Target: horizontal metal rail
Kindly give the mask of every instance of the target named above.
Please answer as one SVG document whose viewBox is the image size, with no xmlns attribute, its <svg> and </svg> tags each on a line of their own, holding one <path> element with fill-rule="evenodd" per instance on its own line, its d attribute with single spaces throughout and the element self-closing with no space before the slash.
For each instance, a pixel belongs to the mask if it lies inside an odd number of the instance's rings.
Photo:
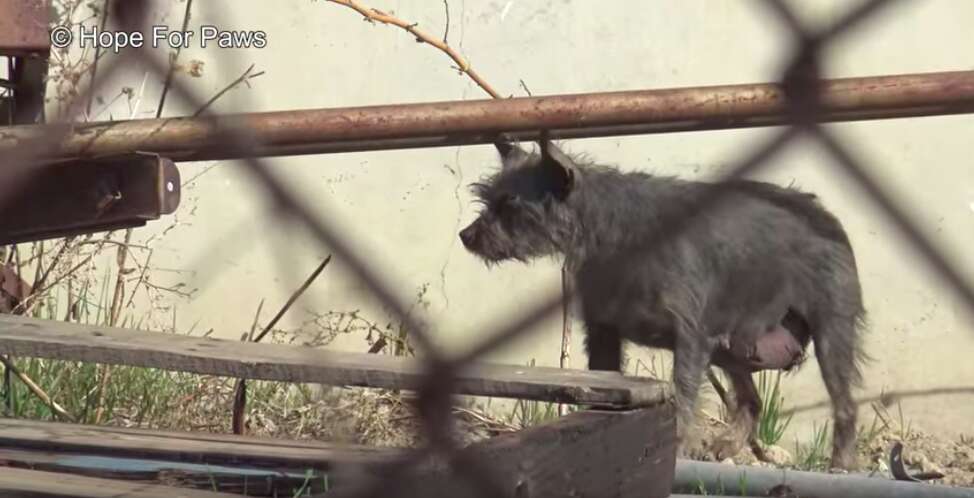
<svg viewBox="0 0 974 498">
<path fill-rule="evenodd" d="M 522 140 L 536 139 L 539 130 L 550 129 L 552 138 L 575 138 L 784 125 L 790 122 L 783 89 L 779 83 L 766 83 L 515 98 L 284 111 L 200 117 L 153 119 L 78 124 L 64 140 L 47 149 L 46 157 L 55 159 L 97 157 L 141 151 L 161 154 L 180 162 L 238 158 L 242 151 L 225 142 L 217 124 L 239 127 L 259 144 L 246 152 L 262 156 L 279 156 L 491 143 L 500 131 Z M 974 113 L 974 71 L 960 71 L 823 80 L 820 95 L 824 108 L 818 122 L 833 122 Z M 50 125 L 0 127 L 0 159 L 30 139 L 46 136 Z"/>
</svg>

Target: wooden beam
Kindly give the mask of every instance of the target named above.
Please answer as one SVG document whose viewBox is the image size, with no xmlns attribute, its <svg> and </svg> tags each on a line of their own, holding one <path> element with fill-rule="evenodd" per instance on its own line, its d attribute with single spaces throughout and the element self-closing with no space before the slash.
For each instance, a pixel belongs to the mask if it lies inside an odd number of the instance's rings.
<svg viewBox="0 0 974 498">
<path fill-rule="evenodd" d="M 472 498 L 490 495 L 494 498 L 551 498 L 576 497 L 663 498 L 670 496 L 675 469 L 676 456 L 674 411 L 670 403 L 660 406 L 624 411 L 607 411 L 589 410 L 572 413 L 547 424 L 492 438 L 462 449 L 453 469 L 443 462 L 414 471 L 398 482 L 386 481 L 383 495 L 398 498 Z M 489 488 L 465 475 L 476 471 L 470 462 L 480 462 L 498 487 L 497 494 L 483 494 Z M 351 496 L 361 490 L 341 487 L 329 491 L 325 496 L 329 498 Z"/>
<path fill-rule="evenodd" d="M 85 426 L 58 423 L 0 419 L 0 446 L 12 462 L 58 463 L 57 455 L 95 455 L 159 460 L 281 470 L 311 470 L 328 475 L 332 488 L 325 494 L 328 498 L 351 496 L 376 479 L 384 479 L 384 496 L 395 498 L 475 497 L 484 487 L 459 470 L 472 469 L 470 462 L 479 462 L 502 491 L 499 498 L 537 498 L 575 496 L 614 496 L 622 498 L 661 498 L 669 496 L 675 470 L 675 419 L 672 404 L 622 411 L 587 410 L 575 412 L 551 422 L 514 433 L 500 435 L 464 448 L 452 466 L 440 458 L 421 463 L 397 480 L 389 474 L 387 464 L 406 456 L 406 450 L 279 440 L 229 435 L 179 433 L 162 431 Z M 13 450 L 44 451 L 50 455 L 15 455 Z M 66 465 L 48 467 L 66 471 Z"/>
<path fill-rule="evenodd" d="M 345 445 L 216 434 L 106 427 L 12 419 L 0 419 L 0 448 L 128 458 L 139 458 L 216 465 L 238 465 L 252 467 L 330 470 L 338 464 L 349 463 L 378 462 L 400 455 L 400 451 L 363 446 Z"/>
<path fill-rule="evenodd" d="M 0 448 L 0 461 L 4 462 L 4 466 L 35 471 L 54 472 L 96 478 L 132 481 L 184 488 L 240 494 L 252 497 L 264 497 L 293 496 L 300 490 L 305 494 L 326 492 L 330 477 L 328 473 L 304 469 L 287 469 L 279 468 L 257 469 L 248 467 L 195 464 L 165 460 L 125 459 L 116 456 L 81 455 L 51 451 L 12 450 Z"/>
<path fill-rule="evenodd" d="M 126 481 L 77 476 L 66 474 L 0 467 L 0 496 L 9 496 L 39 498 L 114 498 L 122 496 L 136 498 L 239 498 L 239 495 L 188 489 Z"/>
<path fill-rule="evenodd" d="M 300 346 L 253 343 L 51 321 L 10 315 L 0 315 L 0 354 L 153 368 L 250 379 L 411 390 L 420 387 L 425 373 L 423 361 L 374 354 L 341 352 Z M 553 368 L 482 364 L 471 364 L 458 373 L 453 391 L 458 394 L 514 398 L 614 407 L 650 406 L 668 400 L 670 390 L 667 383 L 649 379 L 624 376 L 618 373 Z"/>
<path fill-rule="evenodd" d="M 492 464 L 499 483 L 506 489 L 509 497 L 613 496 L 623 498 L 664 498 L 670 495 L 676 460 L 676 426 L 672 405 L 665 405 L 622 412 L 602 411 L 580 411 L 565 416 L 551 423 L 515 433 L 501 435 L 471 447 L 465 452 Z"/>
</svg>

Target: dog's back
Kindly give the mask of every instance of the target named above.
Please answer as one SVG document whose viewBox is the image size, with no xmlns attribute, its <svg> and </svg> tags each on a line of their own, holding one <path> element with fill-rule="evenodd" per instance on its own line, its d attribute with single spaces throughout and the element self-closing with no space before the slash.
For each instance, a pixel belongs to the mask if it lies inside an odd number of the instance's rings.
<svg viewBox="0 0 974 498">
<path fill-rule="evenodd" d="M 769 183 L 747 180 L 737 180 L 728 183 L 735 190 L 759 198 L 780 207 L 805 220 L 814 231 L 823 237 L 838 242 L 847 247 L 851 248 L 851 244 L 845 231 L 838 219 L 820 205 L 816 195 L 791 188 L 785 188 Z"/>
</svg>

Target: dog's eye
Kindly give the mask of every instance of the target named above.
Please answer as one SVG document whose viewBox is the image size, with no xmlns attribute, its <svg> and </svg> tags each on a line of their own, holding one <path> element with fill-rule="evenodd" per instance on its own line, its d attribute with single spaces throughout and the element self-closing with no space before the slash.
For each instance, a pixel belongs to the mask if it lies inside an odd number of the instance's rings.
<svg viewBox="0 0 974 498">
<path fill-rule="evenodd" d="M 493 206 L 493 211 L 499 216 L 504 219 L 508 218 L 513 211 L 514 205 L 517 199 L 515 195 L 507 193 L 504 193 L 495 198 Z"/>
<path fill-rule="evenodd" d="M 516 199 L 515 195 L 508 193 L 504 193 L 499 196 L 496 200 L 496 207 L 500 210 L 508 209 L 512 206 Z"/>
</svg>

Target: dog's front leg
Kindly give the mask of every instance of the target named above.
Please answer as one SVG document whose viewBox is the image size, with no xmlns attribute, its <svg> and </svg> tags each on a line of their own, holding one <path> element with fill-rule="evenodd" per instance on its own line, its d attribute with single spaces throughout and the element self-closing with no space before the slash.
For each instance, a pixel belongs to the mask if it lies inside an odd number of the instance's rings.
<svg viewBox="0 0 974 498">
<path fill-rule="evenodd" d="M 694 429 L 695 423 L 695 409 L 700 385 L 705 371 L 710 362 L 713 347 L 702 332 L 689 326 L 681 325 L 677 331 L 674 347 L 673 381 L 675 389 L 675 402 L 677 425 L 678 456 L 688 458 L 702 452 L 702 440 Z"/>
<path fill-rule="evenodd" d="M 614 371 L 620 372 L 622 367 L 622 354 L 621 337 L 617 328 L 607 325 L 590 324 L 586 328 L 585 346 L 588 357 L 588 370 Z"/>
</svg>

